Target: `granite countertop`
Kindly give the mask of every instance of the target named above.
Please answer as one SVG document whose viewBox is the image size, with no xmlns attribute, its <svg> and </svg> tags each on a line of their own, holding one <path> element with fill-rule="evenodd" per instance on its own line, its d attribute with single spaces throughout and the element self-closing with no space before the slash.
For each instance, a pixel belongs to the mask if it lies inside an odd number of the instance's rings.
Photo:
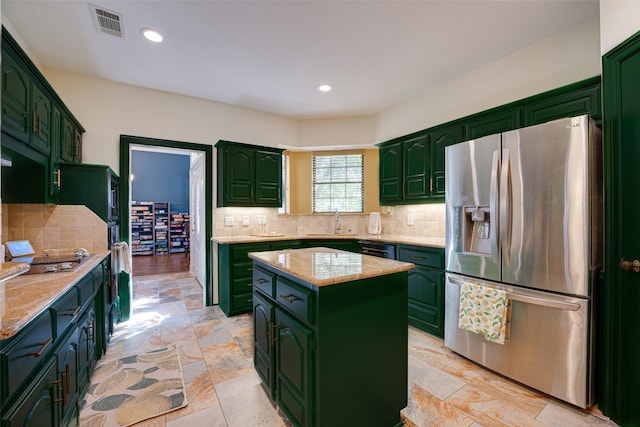
<svg viewBox="0 0 640 427">
<path fill-rule="evenodd" d="M 222 244 L 250 243 L 276 241 L 290 240 L 319 239 L 341 239 L 364 240 L 376 241 L 388 243 L 407 244 L 440 248 L 445 248 L 445 239 L 441 238 L 403 235 L 385 234 L 376 235 L 370 234 L 274 234 L 260 235 L 228 236 L 212 237 L 212 241 Z"/>
<path fill-rule="evenodd" d="M 315 248 L 291 249 L 278 251 L 256 252 L 249 253 L 249 257 L 277 269 L 285 272 L 319 287 L 396 273 L 409 270 L 414 268 L 414 264 L 322 247 Z"/>
<path fill-rule="evenodd" d="M 0 282 L 0 340 L 4 340 L 13 336 L 23 327 L 45 310 L 58 298 L 88 273 L 105 258 L 111 253 L 107 249 L 96 253 L 86 260 L 80 268 L 73 272 L 66 272 L 43 274 L 22 275 Z"/>
<path fill-rule="evenodd" d="M 8 279 L 12 278 L 28 271 L 30 267 L 28 263 L 20 262 L 0 262 L 0 281 L 4 281 Z"/>
</svg>

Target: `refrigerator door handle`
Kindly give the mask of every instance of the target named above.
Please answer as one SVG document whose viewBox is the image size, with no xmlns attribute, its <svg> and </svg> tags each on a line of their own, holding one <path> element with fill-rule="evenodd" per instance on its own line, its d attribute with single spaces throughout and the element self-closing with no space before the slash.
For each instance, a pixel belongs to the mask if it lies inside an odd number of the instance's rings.
<svg viewBox="0 0 640 427">
<path fill-rule="evenodd" d="M 552 308 L 554 308 L 572 311 L 578 311 L 581 306 L 580 304 L 555 300 L 552 299 L 539 297 L 535 296 L 525 295 L 513 292 L 507 292 L 506 296 L 509 300 L 542 306 Z M 448 274 L 448 280 L 452 283 L 462 286 L 465 282 L 465 281 L 452 276 Z M 469 281 L 470 284 L 475 282 Z"/>
<path fill-rule="evenodd" d="M 490 195 L 490 232 L 491 252 L 493 263 L 500 263 L 500 258 L 498 240 L 498 232 L 500 221 L 499 222 L 497 200 L 499 189 L 500 150 L 494 150 L 493 155 L 491 172 Z"/>
<path fill-rule="evenodd" d="M 500 179 L 500 233 L 501 249 L 504 265 L 509 265 L 510 263 L 511 224 L 511 214 L 512 210 L 511 205 L 511 184 L 510 161 L 510 149 L 502 149 L 502 157 Z"/>
</svg>

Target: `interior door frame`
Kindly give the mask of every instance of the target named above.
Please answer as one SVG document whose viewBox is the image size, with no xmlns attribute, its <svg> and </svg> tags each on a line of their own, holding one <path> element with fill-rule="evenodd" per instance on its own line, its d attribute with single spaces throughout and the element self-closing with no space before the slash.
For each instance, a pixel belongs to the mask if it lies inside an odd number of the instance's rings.
<svg viewBox="0 0 640 427">
<path fill-rule="evenodd" d="M 212 237 L 213 191 L 212 187 L 213 177 L 213 147 L 209 145 L 126 135 L 120 135 L 120 182 L 120 212 L 129 213 L 131 157 L 131 146 L 136 145 L 160 147 L 203 152 L 205 156 L 205 223 L 204 228 L 205 232 L 205 281 L 203 285 L 206 305 L 212 305 L 212 262 L 211 245 L 206 243 L 210 241 Z M 118 294 L 120 302 L 120 321 L 127 321 L 131 314 L 131 279 L 129 274 L 120 273 Z M 120 240 L 130 244 L 130 214 L 121 214 L 120 219 Z"/>
<path fill-rule="evenodd" d="M 617 423 L 634 424 L 640 422 L 640 412 L 634 399 L 628 394 L 629 390 L 637 387 L 637 379 L 630 373 L 625 371 L 624 354 L 640 349 L 637 340 L 630 340 L 630 333 L 637 333 L 624 313 L 628 314 L 629 297 L 625 289 L 633 272 L 623 271 L 619 267 L 621 256 L 633 257 L 639 255 L 623 253 L 625 241 L 630 240 L 629 234 L 631 230 L 625 229 L 623 210 L 623 201 L 629 197 L 636 197 L 635 183 L 625 182 L 623 163 L 624 156 L 632 156 L 639 151 L 625 152 L 625 147 L 637 142 L 623 140 L 623 118 L 624 112 L 622 107 L 623 85 L 622 65 L 629 57 L 640 55 L 640 31 L 604 55 L 602 59 L 603 73 L 603 140 L 605 199 L 605 242 L 604 279 L 599 294 L 599 330 L 598 391 L 599 409 Z"/>
</svg>

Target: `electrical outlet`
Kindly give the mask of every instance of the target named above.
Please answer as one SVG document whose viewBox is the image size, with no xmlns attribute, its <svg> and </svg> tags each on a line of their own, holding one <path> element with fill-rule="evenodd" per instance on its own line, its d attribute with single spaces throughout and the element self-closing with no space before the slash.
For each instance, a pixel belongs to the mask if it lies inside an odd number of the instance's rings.
<svg viewBox="0 0 640 427">
<path fill-rule="evenodd" d="M 410 214 L 407 214 L 407 225 L 412 226 L 414 223 L 414 217 L 412 213 L 408 213 Z"/>
<path fill-rule="evenodd" d="M 249 220 L 249 216 L 244 215 L 242 221 L 244 226 L 248 226 L 250 224 Z"/>
<path fill-rule="evenodd" d="M 225 216 L 225 218 L 224 222 L 225 226 L 233 226 L 234 224 L 234 220 L 232 216 Z"/>
</svg>

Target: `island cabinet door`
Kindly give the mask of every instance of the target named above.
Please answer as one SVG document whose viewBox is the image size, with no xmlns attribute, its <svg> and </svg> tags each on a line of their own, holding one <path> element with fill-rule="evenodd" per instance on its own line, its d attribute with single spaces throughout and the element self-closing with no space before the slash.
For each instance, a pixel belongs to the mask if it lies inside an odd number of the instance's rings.
<svg viewBox="0 0 640 427">
<path fill-rule="evenodd" d="M 273 354 L 275 346 L 273 336 L 274 305 L 258 293 L 254 291 L 253 302 L 254 334 L 254 365 L 256 370 L 262 379 L 265 386 L 271 398 L 275 400 L 275 382 L 273 378 L 275 369 L 275 359 Z"/>
<path fill-rule="evenodd" d="M 313 406 L 312 385 L 312 352 L 313 332 L 298 321 L 279 308 L 276 308 L 276 322 L 277 338 L 276 342 L 277 366 L 277 382 L 276 391 L 278 404 L 295 426 L 312 427 L 312 410 Z"/>
</svg>

